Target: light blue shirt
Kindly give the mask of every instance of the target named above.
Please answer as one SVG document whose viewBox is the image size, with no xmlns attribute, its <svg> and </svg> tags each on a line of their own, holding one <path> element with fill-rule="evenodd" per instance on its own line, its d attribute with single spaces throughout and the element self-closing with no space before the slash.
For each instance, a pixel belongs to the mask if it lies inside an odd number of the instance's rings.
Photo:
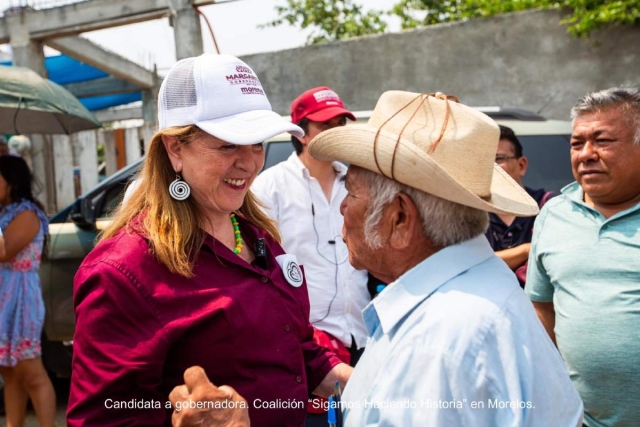
<svg viewBox="0 0 640 427">
<path fill-rule="evenodd" d="M 531 303 L 519 286 L 516 278 L 504 262 L 495 256 L 484 235 L 444 249 L 429 257 L 388 286 L 363 312 L 369 335 L 366 349 L 345 389 L 342 406 L 345 410 L 345 426 L 441 426 L 445 427 L 468 426 L 579 426 L 582 419 L 582 404 L 560 356 L 538 319 Z"/>
<path fill-rule="evenodd" d="M 584 402 L 586 424 L 591 427 L 612 426 L 640 426 L 640 204 L 606 219 L 597 211 L 583 202 L 584 192 L 576 182 L 562 189 L 562 194 L 547 203 L 536 220 L 529 261 L 526 291 L 533 301 L 553 302 L 555 311 L 555 333 L 558 347 L 569 369 L 571 378 Z"/>
</svg>

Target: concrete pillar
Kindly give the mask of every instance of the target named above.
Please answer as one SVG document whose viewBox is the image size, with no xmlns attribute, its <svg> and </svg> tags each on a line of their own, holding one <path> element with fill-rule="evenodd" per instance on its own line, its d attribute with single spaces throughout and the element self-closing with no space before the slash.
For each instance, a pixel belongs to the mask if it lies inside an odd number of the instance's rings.
<svg viewBox="0 0 640 427">
<path fill-rule="evenodd" d="M 154 124 L 155 125 L 149 125 L 145 123 L 139 130 L 140 132 L 141 138 L 144 142 L 144 149 L 145 155 L 148 151 L 149 145 L 152 138 L 158 130 L 158 126 Z"/>
<path fill-rule="evenodd" d="M 48 214 L 56 213 L 58 205 L 56 201 L 55 184 L 55 176 L 53 164 L 52 140 L 41 135 L 28 135 L 31 141 L 32 147 L 29 156 L 37 192 L 36 196 L 43 205 Z M 44 64 L 44 52 L 42 43 L 31 40 L 28 30 L 24 22 L 24 16 L 21 12 L 14 15 L 5 17 L 10 34 L 10 40 L 13 53 L 13 65 L 31 69 L 40 75 L 46 77 L 46 72 Z"/>
<path fill-rule="evenodd" d="M 31 145 L 31 164 L 36 186 L 36 196 L 45 208 L 47 214 L 52 214 L 57 211 L 57 207 L 55 199 L 55 187 L 52 157 L 51 138 L 40 135 L 30 135 Z"/>
<path fill-rule="evenodd" d="M 10 35 L 10 41 L 13 53 L 13 59 L 14 65 L 31 69 L 43 77 L 47 77 L 47 73 L 44 64 L 44 57 L 43 43 L 31 40 L 29 32 L 24 20 L 24 16 L 21 12 L 15 15 L 6 17 Z"/>
<path fill-rule="evenodd" d="M 44 62 L 44 58 L 43 44 L 39 42 L 33 41 L 28 42 L 26 45 L 20 46 L 16 46 L 12 41 L 12 46 L 14 63 L 15 65 L 28 68 L 36 72 L 43 77 L 47 77 L 47 73 Z"/>
<path fill-rule="evenodd" d="M 71 203 L 75 198 L 73 170 L 73 155 L 69 136 L 65 135 L 56 135 L 52 137 L 53 160 L 55 175 L 55 196 L 56 203 L 59 209 Z"/>
<path fill-rule="evenodd" d="M 93 130 L 80 132 L 71 136 L 74 158 L 74 165 L 80 168 L 80 173 L 81 193 L 85 193 L 95 187 L 98 183 L 97 145 L 97 132 Z"/>
<path fill-rule="evenodd" d="M 159 88 L 158 86 L 157 88 L 145 89 L 141 91 L 142 95 L 142 114 L 145 125 L 156 126 L 156 128 L 158 123 L 157 120 L 158 115 L 157 104 L 157 96 Z"/>
<path fill-rule="evenodd" d="M 183 8 L 177 10 L 171 19 L 171 23 L 174 29 L 174 33 L 176 49 L 176 56 L 177 60 L 201 55 L 204 51 L 203 47 L 202 32 L 199 13 L 187 1 Z"/>
<path fill-rule="evenodd" d="M 157 66 L 154 66 L 155 83 L 153 88 L 142 90 L 142 99 L 143 103 L 142 112 L 144 123 L 142 127 L 138 128 L 139 137 L 143 142 L 143 151 L 145 155 L 148 151 L 148 147 L 152 137 L 158 130 L 158 96 L 161 82 L 158 78 L 157 70 Z"/>
<path fill-rule="evenodd" d="M 100 129 L 102 130 L 98 130 L 98 143 L 104 145 L 105 158 L 106 168 L 106 177 L 110 176 L 117 171 L 117 156 L 113 131 L 106 130 Z"/>
<path fill-rule="evenodd" d="M 133 163 L 141 157 L 142 157 L 140 135 L 139 130 L 136 126 L 136 128 L 127 128 L 125 131 L 125 140 L 126 160 L 126 164 L 129 165 Z"/>
</svg>

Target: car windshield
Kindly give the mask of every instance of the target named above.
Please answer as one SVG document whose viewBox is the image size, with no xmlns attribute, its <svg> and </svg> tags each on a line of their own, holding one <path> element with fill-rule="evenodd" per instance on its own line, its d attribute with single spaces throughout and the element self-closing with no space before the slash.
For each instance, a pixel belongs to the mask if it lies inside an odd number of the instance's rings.
<svg viewBox="0 0 640 427">
<path fill-rule="evenodd" d="M 571 168 L 569 145 L 569 135 L 545 135 L 543 136 L 520 136 L 518 137 L 523 147 L 523 154 L 528 160 L 528 165 L 526 174 L 523 181 L 526 186 L 532 189 L 538 189 L 543 188 L 548 191 L 554 191 L 558 192 L 565 186 L 574 181 Z"/>
</svg>

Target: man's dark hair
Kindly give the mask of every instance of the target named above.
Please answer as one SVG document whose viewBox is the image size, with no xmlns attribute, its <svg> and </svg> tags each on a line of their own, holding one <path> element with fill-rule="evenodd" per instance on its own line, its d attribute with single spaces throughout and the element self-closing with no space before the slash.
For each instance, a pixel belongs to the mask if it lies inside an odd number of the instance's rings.
<svg viewBox="0 0 640 427">
<path fill-rule="evenodd" d="M 303 145 L 296 137 L 292 135 L 291 137 L 291 141 L 295 149 L 297 155 L 301 154 L 303 150 Z M 308 127 L 310 122 L 308 118 L 304 118 L 299 121 L 299 122 L 295 124 L 304 130 L 305 134 L 308 132 Z"/>
<path fill-rule="evenodd" d="M 512 145 L 514 149 L 515 157 L 520 159 L 523 155 L 523 150 L 522 146 L 520 142 L 516 136 L 513 130 L 507 126 L 499 125 L 500 131 L 500 140 L 508 140 Z"/>
</svg>

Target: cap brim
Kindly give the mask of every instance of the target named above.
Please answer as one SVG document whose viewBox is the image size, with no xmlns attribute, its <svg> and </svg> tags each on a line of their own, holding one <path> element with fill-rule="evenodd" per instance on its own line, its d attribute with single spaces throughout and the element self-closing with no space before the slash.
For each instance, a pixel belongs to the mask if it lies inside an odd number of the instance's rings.
<svg viewBox="0 0 640 427">
<path fill-rule="evenodd" d="M 349 111 L 341 107 L 330 107 L 315 112 L 310 114 L 305 117 L 309 120 L 316 122 L 325 122 L 330 120 L 338 116 L 343 115 L 347 116 L 350 120 L 355 121 L 356 119 L 354 115 Z"/>
<path fill-rule="evenodd" d="M 287 132 L 299 138 L 304 137 L 304 131 L 299 127 L 285 119 L 273 111 L 265 110 L 258 110 L 241 113 L 213 120 L 203 121 L 194 124 L 209 134 L 226 142 L 238 145 L 250 145 L 266 141 L 283 132 Z"/>
</svg>

